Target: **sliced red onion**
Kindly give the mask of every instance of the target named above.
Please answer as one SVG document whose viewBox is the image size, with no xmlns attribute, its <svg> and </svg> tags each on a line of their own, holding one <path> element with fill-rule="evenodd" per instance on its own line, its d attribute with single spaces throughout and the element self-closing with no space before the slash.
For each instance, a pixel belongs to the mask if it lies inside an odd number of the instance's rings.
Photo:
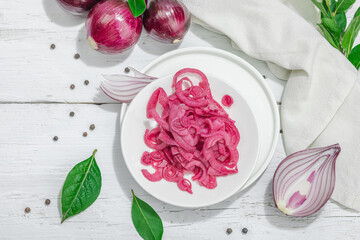
<svg viewBox="0 0 360 240">
<path fill-rule="evenodd" d="M 273 182 L 273 195 L 276 207 L 286 214 L 292 216 L 303 217 L 315 214 L 328 200 L 332 195 L 335 185 L 335 165 L 337 157 L 341 150 L 339 144 L 335 144 L 327 147 L 318 148 L 306 150 L 294 153 L 283 160 L 278 167 L 274 175 Z"/>
<path fill-rule="evenodd" d="M 190 181 L 184 178 L 180 179 L 177 183 L 177 184 L 180 190 L 185 191 L 191 194 L 193 194 L 192 189 L 192 187 L 190 186 L 192 186 Z"/>
<path fill-rule="evenodd" d="M 96 3 L 100 1 L 101 0 L 57 0 L 61 7 L 62 7 L 67 11 L 73 14 L 77 15 L 81 15 L 89 11 Z"/>
<path fill-rule="evenodd" d="M 160 169 L 158 169 L 154 172 L 156 173 L 151 174 L 148 170 L 144 169 L 141 170 L 141 171 L 145 178 L 147 178 L 149 181 L 154 182 L 160 181 L 163 177 L 162 174 L 162 170 Z"/>
<path fill-rule="evenodd" d="M 109 75 L 103 75 L 104 79 L 100 84 L 100 87 L 105 94 L 111 98 L 115 100 L 120 102 L 127 103 L 131 102 L 138 92 L 139 92 L 147 85 L 153 81 L 157 79 L 157 78 L 146 75 L 138 71 L 133 68 L 129 67 L 130 71 L 136 76 L 123 75 L 119 74 Z"/>
<path fill-rule="evenodd" d="M 141 163 L 144 165 L 149 165 L 151 164 L 151 160 L 150 153 L 148 152 L 144 152 L 141 158 Z"/>
<path fill-rule="evenodd" d="M 221 102 L 223 106 L 224 105 L 226 107 L 231 107 L 234 102 L 232 97 L 231 96 L 226 94 L 227 95 L 224 95 Z"/>
<path fill-rule="evenodd" d="M 167 43 L 177 43 L 181 41 L 184 37 L 189 29 L 191 20 L 191 16 L 188 10 L 184 4 L 176 0 L 150 0 L 147 5 L 147 9 L 144 14 L 143 20 L 145 30 L 149 33 L 150 37 L 154 38 L 156 40 Z"/>
<path fill-rule="evenodd" d="M 95 5 L 91 10 L 86 20 L 87 38 L 88 42 L 92 48 L 106 54 L 118 54 L 130 48 L 138 42 L 142 29 L 142 18 L 140 17 L 135 18 L 130 9 L 127 1 L 123 0 L 104 0 Z"/>
<path fill-rule="evenodd" d="M 157 127 L 150 130 L 146 129 L 144 136 L 145 145 L 156 151 L 150 152 L 151 165 L 156 169 L 163 169 L 163 179 L 170 182 L 177 182 L 178 188 L 191 194 L 191 183 L 183 177 L 185 173 L 193 173 L 192 180 L 197 182 L 202 186 L 209 189 L 213 189 L 217 187 L 217 178 L 232 174 L 236 174 L 238 170 L 237 166 L 239 155 L 237 148 L 240 140 L 240 135 L 233 121 L 222 107 L 213 99 L 207 77 L 199 70 L 186 68 L 179 71 L 174 75 L 173 84 L 176 92 L 171 95 L 167 95 L 163 88 L 160 87 L 153 92 L 148 102 L 146 114 L 148 118 L 152 118 L 158 123 Z M 188 76 L 196 74 L 200 81 L 196 84 L 189 79 Z M 142 163 L 146 159 L 148 152 L 145 152 L 142 158 Z M 185 80 L 188 84 L 184 90 L 182 84 Z M 147 160 L 144 165 L 149 165 Z"/>
</svg>

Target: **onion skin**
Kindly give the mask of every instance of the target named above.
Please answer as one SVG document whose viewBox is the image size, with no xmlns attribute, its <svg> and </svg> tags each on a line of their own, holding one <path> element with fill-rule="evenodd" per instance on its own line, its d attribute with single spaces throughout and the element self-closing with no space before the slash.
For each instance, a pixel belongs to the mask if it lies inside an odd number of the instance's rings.
<svg viewBox="0 0 360 240">
<path fill-rule="evenodd" d="M 87 39 L 89 44 L 93 49 L 106 54 L 118 54 L 129 49 L 139 41 L 142 29 L 142 21 L 141 17 L 134 18 L 127 2 L 123 0 L 103 0 L 94 6 L 91 10 L 86 20 Z"/>
<path fill-rule="evenodd" d="M 145 30 L 148 32 L 149 36 L 160 42 L 176 44 L 175 43 L 181 42 L 184 37 L 189 29 L 191 20 L 191 16 L 188 10 L 185 5 L 180 2 L 176 0 L 150 0 L 147 5 L 147 9 L 144 14 L 143 18 Z"/>
<path fill-rule="evenodd" d="M 305 150 L 294 153 L 283 160 L 279 165 L 274 175 L 273 182 L 273 195 L 275 204 L 277 208 L 287 215 L 298 217 L 306 217 L 314 214 L 324 206 L 331 196 L 334 190 L 335 184 L 335 166 L 336 160 L 341 150 L 339 144 L 335 144 L 330 146 Z"/>
<path fill-rule="evenodd" d="M 83 14 L 88 12 L 94 5 L 100 1 L 101 0 L 57 0 L 61 7 L 70 13 L 77 15 L 83 15 Z"/>
</svg>

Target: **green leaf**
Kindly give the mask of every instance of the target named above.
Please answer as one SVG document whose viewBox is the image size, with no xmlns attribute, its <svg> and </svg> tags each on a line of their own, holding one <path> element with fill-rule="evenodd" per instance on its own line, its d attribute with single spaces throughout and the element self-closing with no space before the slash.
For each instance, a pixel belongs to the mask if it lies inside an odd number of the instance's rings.
<svg viewBox="0 0 360 240">
<path fill-rule="evenodd" d="M 319 8 L 319 9 L 324 16 L 329 17 L 330 17 L 327 11 L 322 4 L 323 3 L 321 3 L 316 0 L 311 0 L 316 7 Z"/>
<path fill-rule="evenodd" d="M 347 20 L 345 12 L 338 14 L 334 17 L 335 21 L 339 27 L 341 31 L 341 33 L 344 33 L 347 23 Z"/>
<path fill-rule="evenodd" d="M 95 154 L 97 150 L 94 150 L 93 155 L 89 158 L 78 164 L 69 172 L 65 181 L 62 191 L 61 201 L 62 209 L 62 223 L 68 218 L 77 214 L 83 211 L 93 204 L 99 195 L 100 194 L 102 182 L 101 173 L 95 159 Z"/>
<path fill-rule="evenodd" d="M 354 48 L 352 50 L 348 57 L 349 61 L 357 68 L 355 69 L 359 69 L 360 67 L 360 44 L 358 45 Z"/>
<path fill-rule="evenodd" d="M 128 0 L 128 3 L 130 8 L 132 12 L 134 17 L 137 17 L 141 15 L 145 12 L 146 8 L 146 5 L 145 0 Z"/>
<path fill-rule="evenodd" d="M 338 42 L 335 41 L 335 40 L 330 33 L 323 25 L 319 24 L 318 25 L 319 27 L 322 31 L 324 36 L 333 47 L 338 48 L 339 48 L 339 46 Z"/>
<path fill-rule="evenodd" d="M 336 6 L 336 1 L 334 0 L 330 0 L 329 4 L 330 4 L 328 7 L 328 3 L 325 1 L 322 2 L 323 7 L 326 9 L 329 14 L 329 15 L 335 10 Z"/>
<path fill-rule="evenodd" d="M 337 4 L 335 0 L 332 0 L 330 1 L 331 7 L 330 6 L 331 12 L 334 12 L 336 8 L 336 4 Z"/>
<path fill-rule="evenodd" d="M 339 0 L 337 3 L 336 9 L 335 11 L 336 13 L 340 13 L 345 11 L 350 8 L 350 6 L 354 4 L 356 0 Z"/>
<path fill-rule="evenodd" d="M 132 207 L 132 220 L 135 227 L 139 235 L 145 240 L 161 240 L 163 233 L 163 227 L 162 220 L 152 207 L 137 197 L 136 197 L 132 189 L 133 200 Z"/>
<path fill-rule="evenodd" d="M 330 9 L 331 5 L 330 0 L 325 0 L 325 2 L 328 8 Z"/>
<path fill-rule="evenodd" d="M 322 21 L 324 27 L 334 36 L 338 39 L 338 42 L 340 39 L 341 30 L 340 28 L 337 24 L 335 20 L 333 19 L 327 18 L 323 18 Z"/>
<path fill-rule="evenodd" d="M 359 7 L 354 15 L 354 18 L 360 15 L 360 7 Z"/>
<path fill-rule="evenodd" d="M 350 23 L 345 32 L 343 37 L 342 46 L 346 54 L 347 57 L 350 53 L 356 37 L 357 37 L 358 34 L 360 29 L 360 15 L 357 15 Z"/>
</svg>

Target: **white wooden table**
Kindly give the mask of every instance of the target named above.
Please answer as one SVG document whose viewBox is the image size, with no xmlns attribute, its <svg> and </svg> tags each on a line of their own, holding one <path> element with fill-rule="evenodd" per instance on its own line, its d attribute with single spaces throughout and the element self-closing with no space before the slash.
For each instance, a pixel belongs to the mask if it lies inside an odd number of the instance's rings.
<svg viewBox="0 0 360 240">
<path fill-rule="evenodd" d="M 107 98 L 98 88 L 102 73 L 122 73 L 125 66 L 131 66 L 140 69 L 162 54 L 175 48 L 154 42 L 143 34 L 137 46 L 126 54 L 115 56 L 102 55 L 90 49 L 85 40 L 84 19 L 67 14 L 58 7 L 54 0 L 0 0 L 0 206 L 0 239 L 140 239 L 131 222 L 130 209 L 132 200 L 130 189 L 134 189 L 136 194 L 154 207 L 164 221 L 164 239 L 323 239 L 360 239 L 360 215 L 331 201 L 316 215 L 308 218 L 295 218 L 287 217 L 276 209 L 272 198 L 271 181 L 276 167 L 285 156 L 281 138 L 273 160 L 261 178 L 248 190 L 214 206 L 195 210 L 187 210 L 164 204 L 145 193 L 134 181 L 123 162 L 119 144 L 119 114 L 121 105 Z M 103 176 L 103 187 L 98 200 L 83 213 L 60 224 L 60 192 L 67 173 L 75 164 L 88 157 L 96 147 L 98 151 L 97 160 Z M 267 81 L 279 102 L 285 83 L 275 78 L 264 63 L 250 58 L 241 52 L 231 48 L 229 39 L 194 25 L 179 48 L 195 46 L 215 47 L 226 50 L 240 56 L 255 66 L 260 72 L 268 77 Z M 250 230 L 246 235 L 241 233 L 243 226 Z M 89 130 L 90 123 L 97 125 L 94 131 Z M 226 228 L 232 228 L 232 234 L 226 235 Z M 74 59 L 74 53 L 80 53 L 80 59 Z M 51 199 L 51 205 L 45 205 L 45 199 Z M 89 86 L 84 85 L 84 80 L 90 80 Z M 54 50 L 49 49 L 51 44 L 57 45 Z M 71 111 L 76 112 L 74 117 L 68 116 Z M 23 212 L 26 207 L 31 209 L 30 213 Z M 75 90 L 70 89 L 70 84 L 75 84 Z M 53 141 L 53 136 L 58 136 L 58 142 Z M 89 136 L 82 137 L 85 130 Z M 354 14 L 355 7 L 350 12 Z"/>
</svg>

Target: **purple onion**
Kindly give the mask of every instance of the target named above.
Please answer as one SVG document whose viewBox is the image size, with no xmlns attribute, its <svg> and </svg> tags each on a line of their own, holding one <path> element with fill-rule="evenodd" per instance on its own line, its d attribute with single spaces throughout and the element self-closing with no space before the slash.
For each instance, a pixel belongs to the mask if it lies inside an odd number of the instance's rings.
<svg viewBox="0 0 360 240">
<path fill-rule="evenodd" d="M 128 67 L 131 72 L 132 72 L 134 76 L 114 74 L 115 75 L 103 75 L 104 79 L 100 82 L 100 87 L 105 94 L 109 97 L 115 100 L 123 103 L 127 103 L 131 102 L 134 97 L 145 87 L 152 82 L 158 78 L 153 77 L 143 74 L 132 67 Z"/>
<path fill-rule="evenodd" d="M 294 153 L 283 160 L 278 167 L 274 175 L 273 182 L 273 194 L 275 203 L 277 208 L 288 215 L 299 217 L 303 217 L 312 215 L 322 208 L 332 195 L 335 185 L 335 166 L 336 160 L 341 150 L 339 144 L 336 144 L 326 147 L 310 149 Z"/>
<path fill-rule="evenodd" d="M 180 2 L 176 0 L 150 0 L 147 5 L 147 9 L 144 14 L 143 18 L 144 26 L 146 30 L 152 38 L 161 42 L 170 43 L 177 43 L 181 41 L 184 37 L 189 29 L 191 20 L 191 16 L 188 10 L 185 5 Z"/>
<path fill-rule="evenodd" d="M 76 15 L 80 15 L 85 13 L 89 11 L 94 5 L 100 1 L 101 0 L 57 0 L 60 5 L 61 6 L 67 11 L 71 13 Z"/>
<path fill-rule="evenodd" d="M 127 1 L 123 0 L 104 0 L 95 5 L 91 10 L 86 20 L 87 40 L 92 48 L 106 54 L 118 54 L 130 48 L 138 42 L 142 29 L 142 21 L 141 17 L 134 18 Z"/>
</svg>

